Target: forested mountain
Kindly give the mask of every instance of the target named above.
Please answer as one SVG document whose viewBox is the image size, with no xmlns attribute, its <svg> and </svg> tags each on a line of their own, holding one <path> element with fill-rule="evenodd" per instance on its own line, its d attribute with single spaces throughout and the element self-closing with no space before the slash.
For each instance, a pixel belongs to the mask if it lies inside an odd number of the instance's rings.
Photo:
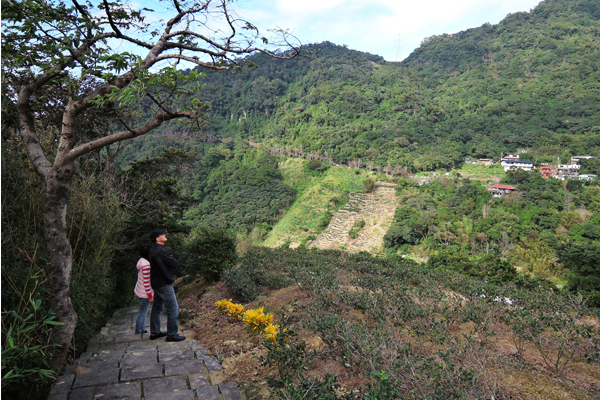
<svg viewBox="0 0 600 400">
<path fill-rule="evenodd" d="M 276 154 L 313 158 L 381 170 L 395 174 L 449 168 L 459 165 L 466 156 L 496 158 L 502 153 L 528 147 L 530 156 L 536 163 L 566 161 L 573 155 L 589 154 L 600 158 L 600 3 L 596 0 L 546 0 L 531 12 L 512 13 L 497 25 L 486 25 L 455 34 L 427 38 L 417 50 L 401 63 L 391 63 L 378 56 L 352 50 L 328 42 L 305 46 L 303 57 L 283 61 L 259 54 L 247 57 L 248 68 L 225 72 L 207 71 L 199 98 L 211 105 L 201 134 L 187 134 L 187 129 L 173 121 L 160 132 L 132 143 L 120 157 L 120 162 L 158 154 L 161 148 L 175 146 L 196 153 L 197 161 L 185 178 L 184 191 L 199 204 L 187 214 L 189 218 L 207 223 L 246 229 L 259 224 L 271 225 L 293 198 L 293 190 L 281 183 L 272 163 L 248 148 L 260 145 Z M 272 178 L 271 187 L 250 176 L 248 168 L 257 168 Z M 599 163 L 588 163 L 585 173 L 600 173 Z M 256 201 L 245 201 L 245 193 L 254 193 Z"/>
<path fill-rule="evenodd" d="M 398 165 L 413 171 L 455 166 L 465 156 L 492 157 L 524 147 L 537 149 L 540 162 L 553 155 L 598 153 L 600 126 L 600 3 L 595 0 L 546 0 L 530 13 L 521 12 L 509 15 L 497 25 L 487 25 L 455 34 L 430 37 L 402 63 L 386 63 L 381 57 L 355 51 L 326 42 L 305 47 L 306 57 L 283 62 L 257 54 L 247 60 L 257 66 L 239 72 L 209 73 L 201 97 L 213 105 L 206 132 L 217 136 L 251 140 L 275 146 L 302 149 L 303 153 L 315 152 L 338 162 L 361 161 L 375 166 Z"/>
</svg>

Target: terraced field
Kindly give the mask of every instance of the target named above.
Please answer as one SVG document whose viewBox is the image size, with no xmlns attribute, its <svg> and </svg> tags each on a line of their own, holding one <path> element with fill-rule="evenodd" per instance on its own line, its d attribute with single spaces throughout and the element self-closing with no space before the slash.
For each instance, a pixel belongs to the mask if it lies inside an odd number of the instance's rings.
<svg viewBox="0 0 600 400">
<path fill-rule="evenodd" d="M 343 249 L 355 253 L 362 251 L 366 251 L 372 254 L 381 253 L 383 246 L 383 237 L 392 223 L 397 203 L 395 192 L 395 185 L 387 182 L 377 182 L 376 188 L 373 193 L 351 193 L 348 203 L 334 215 L 328 227 L 313 241 L 308 243 L 308 248 L 331 249 Z M 356 239 L 350 238 L 349 233 L 356 221 L 365 220 L 365 227 L 359 231 Z"/>
</svg>

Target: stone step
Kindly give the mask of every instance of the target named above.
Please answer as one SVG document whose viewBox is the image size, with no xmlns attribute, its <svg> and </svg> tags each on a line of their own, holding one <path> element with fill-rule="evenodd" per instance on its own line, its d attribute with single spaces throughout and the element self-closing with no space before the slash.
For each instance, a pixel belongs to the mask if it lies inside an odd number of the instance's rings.
<svg viewBox="0 0 600 400">
<path fill-rule="evenodd" d="M 132 334 L 138 307 L 119 310 L 100 333 L 91 339 L 85 352 L 59 376 L 47 400 L 115 400 L 119 399 L 158 400 L 192 400 L 196 399 L 217 400 L 243 400 L 236 383 L 211 384 L 211 372 L 220 370 L 221 366 L 215 357 L 206 356 L 206 351 L 194 339 L 180 342 L 168 342 L 163 338 L 151 341 L 147 335 L 138 335 Z M 166 318 L 161 315 L 161 323 L 166 330 Z"/>
</svg>

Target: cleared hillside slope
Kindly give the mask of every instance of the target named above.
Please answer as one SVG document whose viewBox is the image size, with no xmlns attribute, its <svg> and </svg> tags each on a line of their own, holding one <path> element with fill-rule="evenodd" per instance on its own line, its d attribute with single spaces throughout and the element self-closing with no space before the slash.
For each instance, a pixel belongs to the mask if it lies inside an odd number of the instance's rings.
<svg viewBox="0 0 600 400">
<path fill-rule="evenodd" d="M 373 193 L 350 193 L 348 204 L 335 213 L 329 225 L 315 240 L 308 244 L 308 248 L 331 249 L 339 249 L 343 248 L 352 253 L 364 251 L 374 254 L 381 252 L 383 245 L 383 237 L 391 225 L 397 204 L 394 184 L 379 181 Z M 358 233 L 358 237 L 353 239 L 348 235 L 356 222 L 362 220 L 366 223 Z"/>
</svg>

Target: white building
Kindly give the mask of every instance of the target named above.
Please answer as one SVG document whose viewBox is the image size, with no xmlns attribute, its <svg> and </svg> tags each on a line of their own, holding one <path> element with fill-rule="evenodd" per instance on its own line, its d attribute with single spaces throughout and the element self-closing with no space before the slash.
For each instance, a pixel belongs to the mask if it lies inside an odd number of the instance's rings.
<svg viewBox="0 0 600 400">
<path fill-rule="evenodd" d="M 516 160 L 510 160 L 504 159 L 501 163 L 502 168 L 506 171 L 517 169 L 522 169 L 526 171 L 530 171 L 534 169 L 534 164 L 532 161 Z"/>
<path fill-rule="evenodd" d="M 571 163 L 574 164 L 578 163 L 581 160 L 593 159 L 595 157 L 591 156 L 572 156 L 571 159 Z"/>
<path fill-rule="evenodd" d="M 580 168 L 581 168 L 581 165 L 575 164 L 559 164 L 557 167 L 556 174 L 570 177 L 577 176 Z"/>
<path fill-rule="evenodd" d="M 503 197 L 504 194 L 506 194 L 514 192 L 517 188 L 513 186 L 509 185 L 500 184 L 496 184 L 489 187 L 487 187 L 487 189 L 492 195 L 492 197 Z"/>
<path fill-rule="evenodd" d="M 592 180 L 596 180 L 598 179 L 598 175 L 590 174 L 582 174 L 578 176 L 579 180 L 585 180 L 587 181 Z"/>
<path fill-rule="evenodd" d="M 520 156 L 517 154 L 516 156 L 511 154 L 509 154 L 505 156 L 503 155 L 501 155 L 501 161 L 516 161 L 520 160 Z"/>
</svg>

